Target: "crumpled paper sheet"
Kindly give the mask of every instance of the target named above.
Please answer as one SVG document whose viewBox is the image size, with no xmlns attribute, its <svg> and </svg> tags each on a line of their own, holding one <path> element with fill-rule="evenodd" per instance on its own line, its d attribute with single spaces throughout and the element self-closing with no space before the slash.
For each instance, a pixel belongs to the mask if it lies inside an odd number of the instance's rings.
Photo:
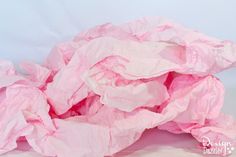
<svg viewBox="0 0 236 157">
<path fill-rule="evenodd" d="M 175 133 L 189 133 L 200 142 L 203 136 L 207 136 L 213 141 L 233 141 L 236 136 L 236 121 L 231 117 L 220 112 L 223 104 L 224 94 L 224 88 L 222 84 L 213 74 L 232 67 L 236 66 L 236 45 L 229 41 L 223 41 L 206 36 L 198 32 L 183 27 L 161 18 L 145 18 L 117 26 L 110 24 L 101 25 L 80 33 L 71 41 L 59 44 L 54 47 L 44 64 L 40 65 L 29 62 L 20 64 L 24 73 L 17 72 L 10 61 L 0 61 L 0 155 L 16 148 L 18 141 L 27 141 L 36 152 L 46 156 L 69 157 L 100 157 L 112 155 L 129 146 L 139 139 L 145 129 L 157 127 L 160 129 Z"/>
</svg>

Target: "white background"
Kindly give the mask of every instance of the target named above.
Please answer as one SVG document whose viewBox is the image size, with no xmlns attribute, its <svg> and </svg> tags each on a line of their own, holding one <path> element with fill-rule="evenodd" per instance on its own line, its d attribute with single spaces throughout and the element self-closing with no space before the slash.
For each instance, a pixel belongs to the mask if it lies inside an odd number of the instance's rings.
<svg viewBox="0 0 236 157">
<path fill-rule="evenodd" d="M 38 0 L 0 0 L 0 59 L 6 59 L 11 60 L 16 64 L 25 60 L 29 60 L 40 63 L 45 59 L 53 46 L 57 43 L 73 39 L 74 35 L 81 31 L 99 24 L 110 22 L 115 24 L 119 24 L 145 16 L 162 16 L 204 33 L 222 39 L 227 39 L 236 42 L 236 0 L 230 0 L 161 0 L 118 0 L 114 1 L 110 0 Z M 223 111 L 231 114 L 236 118 L 236 67 L 219 74 L 218 75 L 226 87 L 226 99 Z"/>
</svg>

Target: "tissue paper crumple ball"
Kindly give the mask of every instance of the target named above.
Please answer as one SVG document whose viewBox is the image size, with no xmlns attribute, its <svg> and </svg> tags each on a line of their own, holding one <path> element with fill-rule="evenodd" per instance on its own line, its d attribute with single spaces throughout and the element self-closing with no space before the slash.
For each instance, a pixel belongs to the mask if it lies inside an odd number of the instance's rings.
<svg viewBox="0 0 236 157">
<path fill-rule="evenodd" d="M 229 41 L 224 41 L 213 38 L 171 22 L 162 18 L 143 18 L 138 20 L 120 25 L 104 24 L 82 32 L 71 41 L 59 44 L 55 46 L 43 64 L 28 62 L 20 63 L 21 72 L 16 70 L 11 62 L 4 60 L 0 60 L 0 155 L 16 148 L 19 141 L 26 141 L 34 151 L 46 156 L 69 157 L 100 157 L 112 155 L 122 150 L 137 141 L 146 129 L 155 128 L 178 134 L 183 133 L 190 133 L 197 141 L 202 142 L 202 137 L 208 137 L 212 142 L 225 141 L 234 141 L 236 134 L 236 123 L 233 118 L 220 112 L 224 101 L 224 86 L 213 74 L 232 67 L 236 66 L 236 44 Z"/>
</svg>

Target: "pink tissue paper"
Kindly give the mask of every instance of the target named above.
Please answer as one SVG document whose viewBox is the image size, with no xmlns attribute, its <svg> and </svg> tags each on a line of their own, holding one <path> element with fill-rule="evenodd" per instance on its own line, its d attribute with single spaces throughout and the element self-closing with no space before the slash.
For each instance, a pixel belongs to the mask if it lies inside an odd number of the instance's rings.
<svg viewBox="0 0 236 157">
<path fill-rule="evenodd" d="M 231 117 L 220 112 L 223 104 L 224 94 L 224 88 L 220 80 L 212 75 L 227 69 L 236 66 L 236 44 L 229 41 L 223 41 L 207 36 L 164 19 L 155 18 L 144 18 L 117 26 L 110 24 L 100 25 L 80 33 L 71 41 L 59 44 L 54 47 L 44 63 L 40 65 L 32 62 L 25 62 L 20 64 L 21 72 L 17 71 L 11 62 L 4 60 L 0 60 L 0 155 L 17 148 L 17 144 L 21 141 L 25 141 L 37 152 L 46 156 L 69 157 L 102 157 L 112 155 L 124 149 L 137 141 L 146 129 L 156 128 L 177 134 L 188 133 L 201 143 L 203 137 L 207 136 L 212 141 L 229 141 L 233 142 L 236 136 L 236 121 Z"/>
</svg>

